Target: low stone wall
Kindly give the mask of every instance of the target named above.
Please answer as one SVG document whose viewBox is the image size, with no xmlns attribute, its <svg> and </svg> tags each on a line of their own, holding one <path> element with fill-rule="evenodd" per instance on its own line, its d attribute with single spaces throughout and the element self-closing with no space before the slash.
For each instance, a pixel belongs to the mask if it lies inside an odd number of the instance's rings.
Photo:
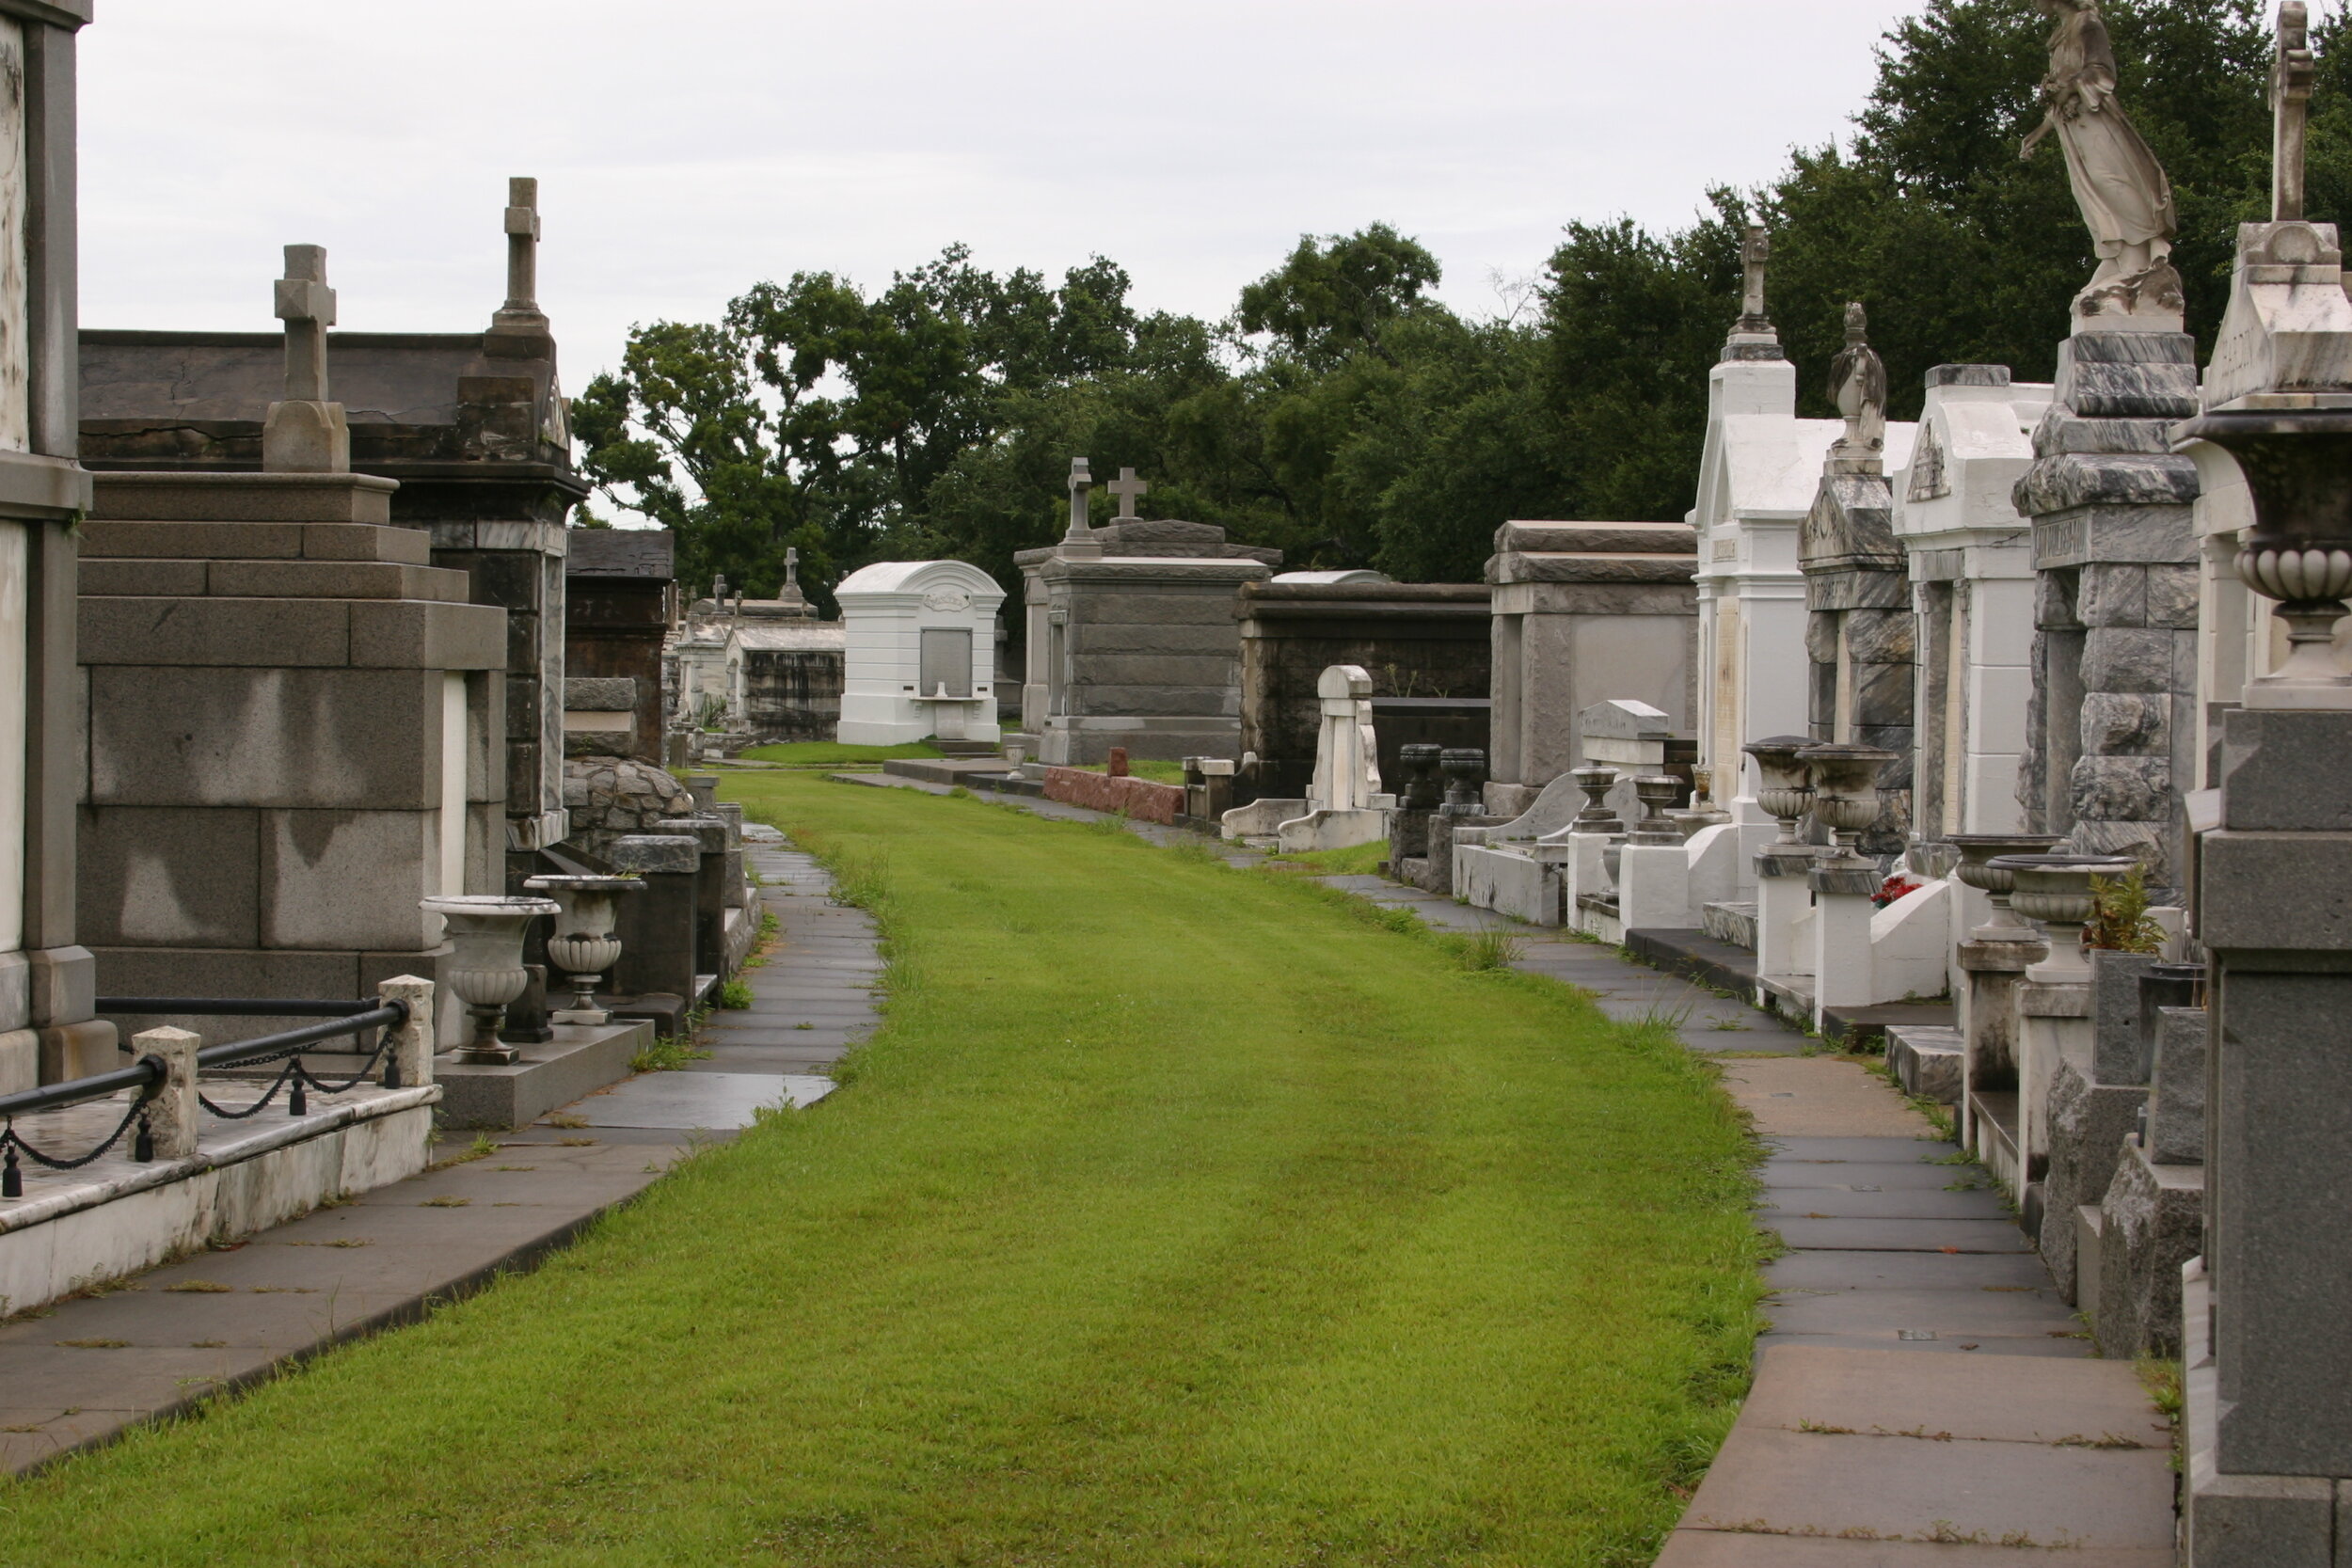
<svg viewBox="0 0 2352 1568">
<path fill-rule="evenodd" d="M 1046 799 L 1095 810 L 1125 813 L 1130 818 L 1172 826 L 1185 809 L 1186 793 L 1182 786 L 1163 784 L 1133 777 L 1114 777 L 1073 768 L 1048 768 L 1043 784 Z"/>
</svg>

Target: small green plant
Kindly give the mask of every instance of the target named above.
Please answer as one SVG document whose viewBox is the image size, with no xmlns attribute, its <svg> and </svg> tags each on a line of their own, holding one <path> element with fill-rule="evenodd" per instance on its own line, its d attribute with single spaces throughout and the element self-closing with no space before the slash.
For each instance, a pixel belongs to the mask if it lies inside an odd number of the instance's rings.
<svg viewBox="0 0 2352 1568">
<path fill-rule="evenodd" d="M 477 1161 L 498 1152 L 500 1144 L 485 1132 L 476 1134 L 475 1139 L 461 1151 L 436 1162 L 428 1168 L 435 1170 L 444 1169 Z"/>
<path fill-rule="evenodd" d="M 2092 919 L 2083 928 L 2082 943 L 2085 948 L 2151 956 L 2159 952 L 2168 933 L 2148 914 L 2151 903 L 2143 867 L 2137 865 L 2121 879 L 2091 878 L 2094 910 Z"/>
<path fill-rule="evenodd" d="M 755 999 L 753 990 L 749 984 L 739 979 L 725 981 L 719 990 L 718 1007 L 722 1010 L 745 1010 L 753 1006 Z"/>
<path fill-rule="evenodd" d="M 1498 928 L 1486 928 L 1464 937 L 1456 953 L 1463 969 L 1473 974 L 1510 970 L 1523 956 L 1524 944 L 1518 936 Z"/>
<path fill-rule="evenodd" d="M 689 1061 L 709 1058 L 711 1052 L 697 1049 L 675 1037 L 660 1036 L 651 1046 L 633 1054 L 630 1064 L 632 1071 L 640 1073 L 680 1070 Z"/>
</svg>

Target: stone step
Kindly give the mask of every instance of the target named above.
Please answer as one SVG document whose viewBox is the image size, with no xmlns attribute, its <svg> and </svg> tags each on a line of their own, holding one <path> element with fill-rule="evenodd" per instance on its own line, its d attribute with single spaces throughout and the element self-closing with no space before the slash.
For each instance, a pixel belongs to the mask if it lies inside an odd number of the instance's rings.
<svg viewBox="0 0 2352 1568">
<path fill-rule="evenodd" d="M 1740 903 L 1712 903 L 1705 905 L 1702 911 L 1702 926 L 1708 936 L 1720 942 L 1753 953 L 1757 943 L 1757 906 L 1753 902 Z"/>
<path fill-rule="evenodd" d="M 1962 1099 L 1966 1039 L 1956 1028 L 1916 1024 L 1897 1024 L 1887 1029 L 1887 1060 L 1889 1069 L 1907 1094 L 1947 1105 L 1957 1105 Z"/>
</svg>

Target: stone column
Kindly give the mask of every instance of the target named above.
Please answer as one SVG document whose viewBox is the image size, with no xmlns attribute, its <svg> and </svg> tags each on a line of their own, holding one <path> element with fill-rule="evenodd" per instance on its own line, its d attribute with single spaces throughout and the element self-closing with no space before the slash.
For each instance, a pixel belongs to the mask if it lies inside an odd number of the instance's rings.
<svg viewBox="0 0 2352 1568">
<path fill-rule="evenodd" d="M 153 1056 L 164 1062 L 167 1076 L 153 1089 L 146 1102 L 145 1117 L 157 1161 L 192 1159 L 199 1151 L 199 1117 L 197 1055 L 203 1042 L 199 1035 L 181 1029 L 167 1027 L 143 1032 L 132 1038 L 134 1060 Z"/>
<path fill-rule="evenodd" d="M 2176 884 L 2184 850 L 2175 823 L 2178 791 L 2196 777 L 2197 549 L 2190 517 L 2200 488 L 2194 461 L 2171 454 L 2169 424 L 2198 412 L 2195 341 L 2181 331 L 2081 331 L 2061 346 L 2054 403 L 2035 435 L 2036 464 L 2015 490 L 2017 510 L 2033 520 L 2038 589 L 2033 699 L 2018 789 L 2028 830 L 2066 834 L 2078 852 L 2136 855 L 2147 860 L 2153 886 Z"/>
<path fill-rule="evenodd" d="M 612 981 L 613 991 L 630 997 L 671 995 L 691 1005 L 696 976 L 696 883 L 700 867 L 700 844 L 692 834 L 627 835 L 614 842 L 607 857 L 616 873 L 640 875 L 646 884 L 646 895 L 624 901 L 616 927 L 624 950 Z"/>
<path fill-rule="evenodd" d="M 2222 828 L 2201 836 L 2197 884 L 2197 932 L 2211 954 L 2216 1051 L 2206 1159 L 2212 1211 L 2204 1283 L 2189 1304 L 2189 1560 L 2197 1568 L 2338 1568 L 2352 1525 L 2352 1278 L 2344 1204 L 2352 1189 L 2352 1142 L 2344 1130 L 2352 1092 L 2352 914 L 2341 892 L 2352 879 L 2351 712 L 2230 711 L 2223 725 Z"/>
<path fill-rule="evenodd" d="M 691 837 L 696 841 L 698 860 L 694 924 L 698 974 L 726 977 L 725 910 L 725 858 L 724 825 L 718 818 L 699 816 L 663 820 L 651 824 L 657 834 Z"/>
</svg>

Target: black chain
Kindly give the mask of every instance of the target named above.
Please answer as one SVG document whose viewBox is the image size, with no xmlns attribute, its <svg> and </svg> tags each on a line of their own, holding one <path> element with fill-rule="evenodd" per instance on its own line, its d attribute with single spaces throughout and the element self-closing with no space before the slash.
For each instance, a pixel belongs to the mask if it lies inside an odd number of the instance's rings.
<svg viewBox="0 0 2352 1568">
<path fill-rule="evenodd" d="M 84 1155 L 72 1159 L 52 1157 L 30 1144 L 15 1130 L 12 1117 L 6 1128 L 0 1131 L 0 1151 L 5 1151 L 6 1182 L 8 1187 L 18 1189 L 0 1196 L 21 1196 L 21 1180 L 16 1155 L 19 1150 L 37 1164 L 51 1170 L 67 1171 L 83 1168 L 92 1164 L 112 1148 L 143 1115 L 146 1102 L 144 1097 L 134 1097 L 122 1120 L 106 1139 Z"/>
<path fill-rule="evenodd" d="M 199 1093 L 199 1104 L 215 1117 L 229 1120 L 249 1119 L 271 1105 L 280 1089 L 292 1084 L 288 1114 L 299 1117 L 307 1114 L 306 1087 L 329 1095 L 343 1093 L 370 1078 L 393 1042 L 393 1028 L 387 1026 L 379 1032 L 378 1042 L 356 1074 L 340 1084 L 332 1084 L 310 1073 L 299 1058 L 308 1046 L 253 1060 L 258 1063 L 282 1060 L 288 1062 L 261 1099 L 244 1110 L 229 1111 Z"/>
</svg>

